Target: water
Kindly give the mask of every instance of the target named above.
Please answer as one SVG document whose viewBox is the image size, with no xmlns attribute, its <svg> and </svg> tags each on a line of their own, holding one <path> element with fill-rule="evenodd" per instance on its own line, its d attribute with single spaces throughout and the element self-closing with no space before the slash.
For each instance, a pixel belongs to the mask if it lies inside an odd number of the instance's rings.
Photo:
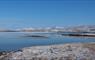
<svg viewBox="0 0 95 60">
<path fill-rule="evenodd" d="M 32 33 L 18 32 L 1 32 L 0 35 L 0 51 L 9 51 L 16 50 L 26 47 L 34 46 L 38 45 L 36 46 L 41 45 L 45 45 L 58 44 L 73 43 L 84 43 L 91 42 L 95 42 L 95 38 L 90 38 L 76 37 L 69 37 L 61 36 L 56 34 L 48 33 Z M 26 37 L 24 36 L 28 34 L 34 34 L 32 35 L 36 34 L 39 35 L 37 34 L 41 35 L 48 36 L 48 38 L 38 38 Z"/>
</svg>

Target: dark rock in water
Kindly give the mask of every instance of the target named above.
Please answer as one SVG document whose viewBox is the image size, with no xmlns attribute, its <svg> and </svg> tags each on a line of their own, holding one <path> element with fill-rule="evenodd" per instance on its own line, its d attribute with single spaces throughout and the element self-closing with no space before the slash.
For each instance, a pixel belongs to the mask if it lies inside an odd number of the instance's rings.
<svg viewBox="0 0 95 60">
<path fill-rule="evenodd" d="M 39 38 L 49 38 L 47 36 L 39 35 L 27 35 L 24 37 L 28 37 Z"/>
<path fill-rule="evenodd" d="M 60 34 L 63 36 L 73 36 L 84 37 L 95 37 L 95 34 Z"/>
<path fill-rule="evenodd" d="M 5 51 L 1 51 L 0 53 L 0 57 L 2 55 L 6 55 L 8 53 Z"/>
<path fill-rule="evenodd" d="M 20 49 L 13 52 L 19 52 L 17 51 L 22 52 L 22 50 Z"/>
<path fill-rule="evenodd" d="M 6 60 L 3 58 L 7 57 L 7 56 L 9 53 L 10 52 L 2 51 L 0 53 L 0 60 Z"/>
</svg>

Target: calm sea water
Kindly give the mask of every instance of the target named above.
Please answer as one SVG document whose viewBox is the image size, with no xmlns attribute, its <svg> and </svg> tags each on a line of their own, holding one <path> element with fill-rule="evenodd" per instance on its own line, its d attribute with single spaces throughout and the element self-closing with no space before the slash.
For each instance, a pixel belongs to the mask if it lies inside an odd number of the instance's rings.
<svg viewBox="0 0 95 60">
<path fill-rule="evenodd" d="M 0 51 L 7 51 L 16 50 L 26 47 L 34 46 L 38 45 L 36 46 L 41 45 L 45 45 L 58 44 L 73 43 L 84 43 L 91 42 L 95 42 L 95 38 L 91 38 L 77 37 L 69 37 L 61 36 L 56 34 L 46 33 L 24 33 L 26 32 L 22 33 L 24 32 L 1 32 L 0 35 Z M 39 38 L 25 37 L 25 35 L 29 35 L 31 34 L 35 35 L 36 34 L 38 35 L 39 34 L 39 35 L 48 36 L 48 38 Z"/>
</svg>

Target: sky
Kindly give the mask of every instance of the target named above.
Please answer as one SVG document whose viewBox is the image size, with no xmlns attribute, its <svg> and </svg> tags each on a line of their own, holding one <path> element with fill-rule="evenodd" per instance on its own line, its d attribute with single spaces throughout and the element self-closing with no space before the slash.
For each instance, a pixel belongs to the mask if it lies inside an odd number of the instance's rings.
<svg viewBox="0 0 95 60">
<path fill-rule="evenodd" d="M 19 28 L 34 27 L 51 27 L 58 26 L 63 27 L 70 26 L 85 25 L 95 25 L 95 1 L 93 0 L 0 0 L 0 28 Z"/>
</svg>

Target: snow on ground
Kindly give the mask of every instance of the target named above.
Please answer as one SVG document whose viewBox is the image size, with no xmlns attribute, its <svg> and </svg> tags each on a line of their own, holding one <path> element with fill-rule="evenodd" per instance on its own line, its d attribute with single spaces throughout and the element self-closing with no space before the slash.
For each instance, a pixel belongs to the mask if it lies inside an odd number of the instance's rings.
<svg viewBox="0 0 95 60">
<path fill-rule="evenodd" d="M 9 60 L 7 59 L 12 60 L 21 60 L 19 59 L 24 60 L 95 60 L 95 51 L 83 46 L 83 44 L 64 44 L 62 45 L 57 45 L 43 46 L 37 46 L 24 48 L 20 51 L 15 52 L 11 52 L 8 56 L 3 59 L 5 60 Z"/>
</svg>

